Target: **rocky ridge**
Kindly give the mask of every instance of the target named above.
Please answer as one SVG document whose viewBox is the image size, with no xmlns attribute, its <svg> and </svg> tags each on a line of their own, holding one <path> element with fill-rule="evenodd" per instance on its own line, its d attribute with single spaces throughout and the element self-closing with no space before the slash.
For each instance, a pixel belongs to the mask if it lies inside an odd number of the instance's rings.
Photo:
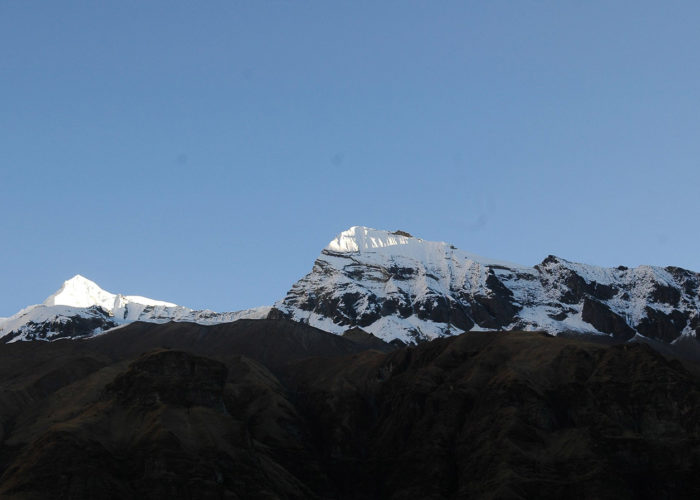
<svg viewBox="0 0 700 500">
<path fill-rule="evenodd" d="M 92 281 L 79 275 L 77 275 L 63 283 L 62 287 L 40 304 L 30 306 L 7 318 L 0 318 L 0 339 L 5 342 L 12 342 L 22 340 L 54 340 L 60 338 L 78 338 L 94 336 L 114 328 L 137 321 L 144 321 L 154 323 L 163 323 L 171 321 L 186 322 L 193 322 L 206 325 L 231 322 L 240 319 L 256 319 L 266 317 L 270 310 L 269 306 L 239 311 L 219 313 L 208 310 L 195 310 L 168 302 L 160 301 L 138 296 L 129 296 L 107 292 Z"/>
<path fill-rule="evenodd" d="M 607 268 L 576 263 L 551 255 L 532 267 L 487 258 L 463 251 L 447 243 L 426 241 L 402 231 L 391 232 L 356 226 L 341 233 L 322 250 L 310 273 L 294 284 L 284 298 L 271 307 L 221 313 L 205 310 L 199 311 L 167 302 L 106 292 L 93 282 L 76 275 L 41 304 L 29 307 L 8 318 L 0 318 L 0 338 L 4 341 L 90 337 L 135 321 L 162 323 L 171 321 L 216 324 L 247 318 L 288 318 L 337 334 L 359 329 L 385 341 L 404 343 L 419 342 L 469 331 L 498 330 L 542 330 L 552 334 L 584 334 L 619 342 L 639 339 L 668 344 L 695 339 L 700 329 L 700 274 L 680 268 L 647 266 Z"/>
<path fill-rule="evenodd" d="M 695 337 L 700 330 L 700 274 L 680 268 L 647 266 L 607 268 L 576 263 L 551 255 L 533 267 L 497 261 L 462 251 L 447 243 L 425 241 L 402 231 L 390 232 L 356 226 L 340 234 L 321 252 L 310 273 L 294 284 L 284 299 L 275 304 L 274 313 L 335 333 L 358 327 L 385 340 L 422 341 L 467 331 L 494 330 L 543 330 L 553 334 L 574 333 L 608 336 L 624 341 L 640 336 L 668 343 L 685 336 Z"/>
</svg>

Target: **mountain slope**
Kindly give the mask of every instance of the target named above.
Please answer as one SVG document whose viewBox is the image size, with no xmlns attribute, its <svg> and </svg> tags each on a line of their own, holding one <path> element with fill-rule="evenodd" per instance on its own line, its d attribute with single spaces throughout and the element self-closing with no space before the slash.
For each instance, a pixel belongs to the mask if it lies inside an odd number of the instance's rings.
<svg viewBox="0 0 700 500">
<path fill-rule="evenodd" d="M 382 353 L 299 323 L 281 320 L 247 320 L 224 325 L 134 323 L 95 338 L 52 342 L 22 342 L 0 345 L 0 492 L 6 499 L 47 498 L 322 498 L 326 499 L 393 498 L 698 498 L 700 491 L 697 471 L 700 464 L 700 381 L 695 364 L 669 360 L 642 344 L 609 346 L 530 332 L 481 332 L 456 336 Z"/>
<path fill-rule="evenodd" d="M 700 275 L 680 268 L 643 266 L 635 268 L 607 268 L 575 263 L 553 256 L 533 267 L 492 260 L 462 251 L 444 242 L 429 242 L 400 231 L 390 232 L 356 226 L 340 234 L 321 252 L 310 273 L 297 282 L 275 308 L 283 315 L 335 333 L 340 333 L 352 327 L 359 327 L 385 340 L 419 341 L 466 331 L 508 329 L 543 330 L 553 333 L 573 332 L 612 336 L 620 340 L 627 340 L 639 335 L 671 343 L 681 336 L 695 336 L 700 329 Z"/>
<path fill-rule="evenodd" d="M 269 306 L 234 312 L 218 313 L 207 310 L 194 310 L 171 303 L 138 296 L 126 296 L 105 291 L 95 283 L 79 275 L 77 275 L 63 283 L 60 289 L 46 299 L 43 303 L 25 308 L 9 318 L 0 319 L 0 338 L 5 342 L 40 339 L 45 340 L 60 338 L 76 338 L 96 335 L 112 328 L 136 321 L 145 321 L 159 323 L 171 321 L 186 321 L 207 324 L 225 323 L 244 318 L 265 318 L 269 312 Z"/>
</svg>

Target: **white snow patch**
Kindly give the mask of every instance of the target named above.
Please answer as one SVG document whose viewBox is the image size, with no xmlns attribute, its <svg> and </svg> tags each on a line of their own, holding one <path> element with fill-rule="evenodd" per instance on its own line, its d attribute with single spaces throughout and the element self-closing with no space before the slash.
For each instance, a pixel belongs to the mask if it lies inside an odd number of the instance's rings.
<svg viewBox="0 0 700 500">
<path fill-rule="evenodd" d="M 377 254 L 377 259 L 381 260 L 388 256 L 416 260 L 426 263 L 435 263 L 443 259 L 448 255 L 453 256 L 457 260 L 468 260 L 491 266 L 499 266 L 511 268 L 527 268 L 526 266 L 488 258 L 462 251 L 447 243 L 427 241 L 414 237 L 409 237 L 389 231 L 374 229 L 362 226 L 354 226 L 342 232 L 327 245 L 324 250 L 334 253 L 340 253 Z M 367 255 L 363 255 L 363 260 L 367 259 Z"/>
<path fill-rule="evenodd" d="M 125 296 L 108 292 L 102 289 L 94 282 L 80 275 L 77 275 L 72 278 L 64 282 L 61 288 L 56 292 L 48 297 L 42 304 L 49 306 L 62 305 L 77 307 L 83 307 L 100 306 L 105 310 L 111 312 L 115 309 L 122 308 L 131 303 L 141 304 L 147 306 L 178 307 L 173 303 L 155 300 L 140 296 Z"/>
</svg>

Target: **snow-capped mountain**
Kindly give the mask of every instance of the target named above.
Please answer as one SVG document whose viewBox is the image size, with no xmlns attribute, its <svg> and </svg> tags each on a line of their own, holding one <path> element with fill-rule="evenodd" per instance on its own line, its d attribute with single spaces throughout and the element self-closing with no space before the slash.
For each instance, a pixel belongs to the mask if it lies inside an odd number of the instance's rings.
<svg viewBox="0 0 700 500">
<path fill-rule="evenodd" d="M 700 274 L 675 267 L 605 268 L 575 263 L 551 255 L 533 267 L 492 260 L 462 251 L 447 243 L 425 241 L 402 231 L 392 232 L 356 226 L 340 234 L 321 252 L 310 273 L 297 282 L 282 300 L 275 304 L 274 312 L 328 331 L 339 333 L 357 326 L 385 340 L 419 341 L 467 331 L 502 329 L 544 330 L 554 334 L 568 332 L 608 335 L 624 340 L 640 335 L 670 343 L 682 335 L 695 336 L 700 330 Z"/>
<path fill-rule="evenodd" d="M 92 336 L 121 325 L 135 321 L 157 322 L 178 321 L 188 321 L 203 324 L 225 323 L 245 318 L 254 319 L 266 317 L 271 307 L 263 307 L 233 312 L 218 313 L 208 310 L 195 310 L 168 302 L 160 301 L 138 296 L 127 296 L 108 292 L 102 289 L 95 283 L 79 275 L 77 275 L 63 283 L 62 287 L 40 304 L 27 307 L 9 318 L 0 318 L 0 339 L 5 342 L 40 339 L 72 338 Z"/>
<path fill-rule="evenodd" d="M 207 324 L 228 322 L 243 318 L 286 317 L 338 334 L 358 326 L 384 340 L 421 341 L 468 331 L 514 329 L 543 330 L 553 334 L 568 332 L 611 336 L 620 341 L 642 336 L 671 344 L 683 336 L 695 338 L 700 330 L 700 275 L 677 267 L 606 268 L 575 263 L 551 255 L 533 267 L 494 260 L 462 251 L 447 243 L 426 241 L 402 231 L 391 232 L 356 226 L 341 233 L 322 250 L 310 273 L 294 284 L 285 297 L 273 306 L 234 312 L 218 313 L 207 310 L 198 311 L 167 302 L 106 292 L 93 282 L 79 275 L 71 279 L 41 304 L 28 307 L 9 318 L 0 318 L 0 338 L 5 341 L 86 337 L 134 321 L 158 322 L 185 321 Z"/>
</svg>

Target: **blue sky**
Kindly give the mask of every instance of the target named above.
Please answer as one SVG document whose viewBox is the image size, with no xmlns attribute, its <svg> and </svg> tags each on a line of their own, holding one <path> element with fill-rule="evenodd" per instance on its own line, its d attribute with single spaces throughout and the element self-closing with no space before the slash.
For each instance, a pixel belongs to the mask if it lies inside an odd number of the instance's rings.
<svg viewBox="0 0 700 500">
<path fill-rule="evenodd" d="M 406 230 L 425 239 L 448 241 L 467 251 L 531 265 L 550 254 L 598 265 L 676 265 L 700 271 L 698 216 L 700 212 L 700 5 L 696 2 L 457 2 L 185 1 L 45 2 L 3 0 L 0 9 L 0 317 L 42 300 L 75 273 L 83 274 L 110 291 L 143 295 L 192 307 L 231 310 L 272 303 L 309 269 L 324 244 L 350 225 Z"/>
</svg>

